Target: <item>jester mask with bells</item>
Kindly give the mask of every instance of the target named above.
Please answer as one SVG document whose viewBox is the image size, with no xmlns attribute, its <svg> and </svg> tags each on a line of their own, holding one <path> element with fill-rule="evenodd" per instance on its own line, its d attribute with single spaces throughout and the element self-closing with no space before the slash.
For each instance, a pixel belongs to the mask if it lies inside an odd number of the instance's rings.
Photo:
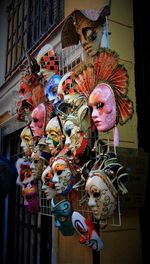
<svg viewBox="0 0 150 264">
<path fill-rule="evenodd" d="M 128 75 L 126 70 L 123 65 L 118 64 L 118 55 L 114 52 L 110 50 L 101 49 L 101 52 L 97 56 L 95 62 L 92 64 L 85 65 L 76 76 L 75 79 L 76 87 L 77 91 L 85 95 L 88 100 L 88 103 L 92 111 L 92 118 L 96 127 L 98 131 L 102 132 L 106 132 L 115 127 L 118 123 L 121 125 L 125 124 L 133 115 L 133 105 L 132 101 L 128 98 L 127 93 L 128 79 Z"/>
</svg>

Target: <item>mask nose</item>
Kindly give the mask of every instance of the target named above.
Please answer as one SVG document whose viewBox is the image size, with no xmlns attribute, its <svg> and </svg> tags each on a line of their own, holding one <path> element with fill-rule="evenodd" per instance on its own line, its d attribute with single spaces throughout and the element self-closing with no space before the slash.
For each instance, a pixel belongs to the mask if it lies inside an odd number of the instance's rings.
<svg viewBox="0 0 150 264">
<path fill-rule="evenodd" d="M 88 202 L 88 206 L 91 207 L 96 206 L 96 203 L 95 198 L 91 197 L 90 197 Z"/>
<path fill-rule="evenodd" d="M 31 169 L 35 169 L 35 165 L 33 161 L 30 166 Z"/>
<path fill-rule="evenodd" d="M 98 115 L 98 113 L 97 109 L 92 109 L 92 114 L 91 115 L 94 120 Z"/>
<path fill-rule="evenodd" d="M 21 143 L 21 147 L 26 147 L 26 144 L 22 139 Z"/>
<path fill-rule="evenodd" d="M 58 183 L 59 181 L 59 179 L 57 173 L 54 173 L 54 175 L 52 179 L 53 184 L 54 183 Z"/>
<path fill-rule="evenodd" d="M 66 136 L 65 145 L 68 146 L 71 144 L 71 141 L 69 136 Z"/>
</svg>

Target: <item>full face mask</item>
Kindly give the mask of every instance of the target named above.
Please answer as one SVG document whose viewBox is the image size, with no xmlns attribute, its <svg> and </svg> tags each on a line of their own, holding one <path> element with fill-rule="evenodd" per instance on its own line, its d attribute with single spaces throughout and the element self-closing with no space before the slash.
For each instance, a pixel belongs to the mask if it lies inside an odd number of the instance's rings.
<svg viewBox="0 0 150 264">
<path fill-rule="evenodd" d="M 29 183 L 25 184 L 23 184 L 23 186 L 22 193 L 24 197 L 24 204 L 27 209 L 29 213 L 33 214 L 38 212 L 39 210 L 39 204 L 38 191 L 37 184 L 32 182 Z"/>
<path fill-rule="evenodd" d="M 46 135 L 47 133 L 46 143 L 48 146 L 49 152 L 50 150 L 51 155 L 55 155 L 54 156 L 59 152 L 57 151 L 60 151 L 63 146 L 62 143 L 63 143 L 62 140 L 62 131 L 61 126 L 57 117 L 55 117 L 51 119 L 48 123 L 46 127 Z"/>
<path fill-rule="evenodd" d="M 92 118 L 96 127 L 98 131 L 102 132 L 106 132 L 113 128 L 115 126 L 116 122 L 116 104 L 114 94 L 111 88 L 108 84 L 104 83 L 99 83 L 92 92 L 89 97 L 88 103 L 89 105 L 92 109 Z"/>
<path fill-rule="evenodd" d="M 17 115 L 17 119 L 20 121 L 25 121 L 25 116 L 28 110 L 30 113 L 34 108 L 34 103 L 32 99 L 32 96 L 33 90 L 38 84 L 38 76 L 37 74 L 29 73 L 23 77 L 21 81 L 20 86 L 18 93 L 19 95 L 19 99 L 16 105 Z"/>
<path fill-rule="evenodd" d="M 76 32 L 78 33 L 80 41 L 84 49 L 88 56 L 94 57 L 93 56 L 100 50 L 102 34 L 102 27 L 97 25 L 95 25 L 95 23 L 82 16 L 81 16 L 78 23 L 77 22 L 76 28 Z"/>
<path fill-rule="evenodd" d="M 75 157 L 81 157 L 87 145 L 87 140 L 86 140 L 84 132 L 83 133 L 78 125 L 69 120 L 67 120 L 64 125 L 65 137 L 66 137 L 65 141 L 65 145 L 68 146 L 69 150 L 73 153 Z"/>
<path fill-rule="evenodd" d="M 53 181 L 52 183 L 52 178 L 53 176 L 51 172 L 51 167 L 48 165 L 44 170 L 42 174 L 42 175 L 41 179 L 43 184 L 42 185 L 42 191 L 43 191 L 45 196 L 47 200 L 51 200 L 56 194 L 56 190 Z"/>
<path fill-rule="evenodd" d="M 51 201 L 51 211 L 55 218 L 55 225 L 60 231 L 64 236 L 72 236 L 74 233 L 74 228 L 72 224 L 71 218 L 72 212 L 72 207 L 70 201 L 66 200 L 63 200 L 59 202 L 56 202 L 53 198 Z"/>
<path fill-rule="evenodd" d="M 57 90 L 59 83 L 61 79 L 62 78 L 58 75 L 53 75 L 55 76 L 52 76 L 48 82 L 45 87 L 45 94 L 48 99 L 53 105 L 55 109 L 56 109 L 59 104 L 61 103 L 61 99 L 60 98 L 58 95 Z"/>
<path fill-rule="evenodd" d="M 45 131 L 44 132 L 45 127 L 46 117 L 46 109 L 44 104 L 42 103 L 40 104 L 33 110 L 31 115 L 32 119 L 32 121 L 30 125 L 32 131 L 34 136 L 36 137 L 40 137 L 44 135 Z"/>
<path fill-rule="evenodd" d="M 32 150 L 34 146 L 34 144 L 33 135 L 31 130 L 30 127 L 25 127 L 22 131 L 20 135 L 21 141 L 21 146 L 25 154 L 25 156 L 31 156 Z"/>
<path fill-rule="evenodd" d="M 44 165 L 44 160 L 40 158 L 42 157 L 40 156 L 41 154 L 38 146 L 34 147 L 34 148 L 32 152 L 31 159 L 31 163 L 30 167 L 32 171 L 32 174 L 35 178 L 40 179 L 43 171 Z"/>
<path fill-rule="evenodd" d="M 100 251 L 103 247 L 103 243 L 100 237 L 95 229 L 94 225 L 91 220 L 87 219 L 81 215 L 81 214 L 77 212 L 73 212 L 72 217 L 72 222 L 75 229 L 80 236 L 80 240 L 79 238 L 80 243 L 85 245 L 93 249 L 93 250 Z"/>
<path fill-rule="evenodd" d="M 42 47 L 38 54 L 37 59 L 37 61 L 40 66 L 40 71 L 42 74 L 46 82 L 50 80 L 50 79 L 54 74 L 58 74 L 59 72 L 59 63 L 58 58 L 53 48 L 50 44 L 46 44 L 46 45 Z"/>
<path fill-rule="evenodd" d="M 101 170 L 91 170 L 89 174 L 89 178 L 87 180 L 85 188 L 86 191 L 88 196 L 88 206 L 90 207 L 94 217 L 98 220 L 104 220 L 112 216 L 116 208 L 117 194 L 117 192 L 113 185 L 106 174 Z"/>
<path fill-rule="evenodd" d="M 53 175 L 52 182 L 54 183 L 55 187 L 56 190 L 58 194 L 67 195 L 72 188 L 75 182 L 75 178 L 67 160 L 68 159 L 66 159 L 62 157 L 57 157 L 54 161 L 52 165 L 52 171 Z"/>
</svg>

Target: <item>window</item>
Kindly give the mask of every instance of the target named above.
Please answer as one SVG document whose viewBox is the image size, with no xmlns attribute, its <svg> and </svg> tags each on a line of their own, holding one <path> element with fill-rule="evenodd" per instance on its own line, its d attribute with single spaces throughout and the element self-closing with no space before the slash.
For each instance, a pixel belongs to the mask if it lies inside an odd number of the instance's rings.
<svg viewBox="0 0 150 264">
<path fill-rule="evenodd" d="M 8 28 L 7 45 L 6 64 L 6 68 L 5 77 L 7 78 L 23 59 L 24 59 L 26 51 L 30 51 L 55 27 L 60 23 L 64 16 L 63 10 L 64 10 L 64 0 L 12 0 L 7 9 L 8 17 Z"/>
</svg>

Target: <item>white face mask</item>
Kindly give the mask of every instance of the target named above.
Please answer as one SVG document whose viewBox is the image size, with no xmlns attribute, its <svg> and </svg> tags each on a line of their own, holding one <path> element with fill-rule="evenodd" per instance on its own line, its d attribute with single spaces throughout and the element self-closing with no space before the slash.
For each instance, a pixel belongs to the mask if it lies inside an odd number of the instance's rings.
<svg viewBox="0 0 150 264">
<path fill-rule="evenodd" d="M 89 198 L 88 202 L 88 206 L 92 209 L 93 215 L 97 220 L 101 220 L 106 219 L 112 215 L 113 215 L 116 205 L 117 192 L 108 178 L 106 174 L 105 174 L 99 170 L 94 170 L 90 172 L 89 177 L 86 183 L 85 189 L 87 193 Z"/>
<path fill-rule="evenodd" d="M 74 182 L 74 178 L 70 169 L 67 163 L 68 162 L 61 158 L 57 158 L 52 165 L 53 176 L 52 181 L 54 183 L 56 191 L 61 194 L 64 195 L 66 195 L 72 188 Z"/>
<path fill-rule="evenodd" d="M 76 152 L 81 146 L 83 139 L 83 135 L 81 135 L 81 131 L 80 127 L 75 124 L 71 121 L 66 121 L 65 126 L 64 124 L 65 137 L 66 135 L 65 145 L 68 146 L 72 153 L 76 154 Z"/>
</svg>

